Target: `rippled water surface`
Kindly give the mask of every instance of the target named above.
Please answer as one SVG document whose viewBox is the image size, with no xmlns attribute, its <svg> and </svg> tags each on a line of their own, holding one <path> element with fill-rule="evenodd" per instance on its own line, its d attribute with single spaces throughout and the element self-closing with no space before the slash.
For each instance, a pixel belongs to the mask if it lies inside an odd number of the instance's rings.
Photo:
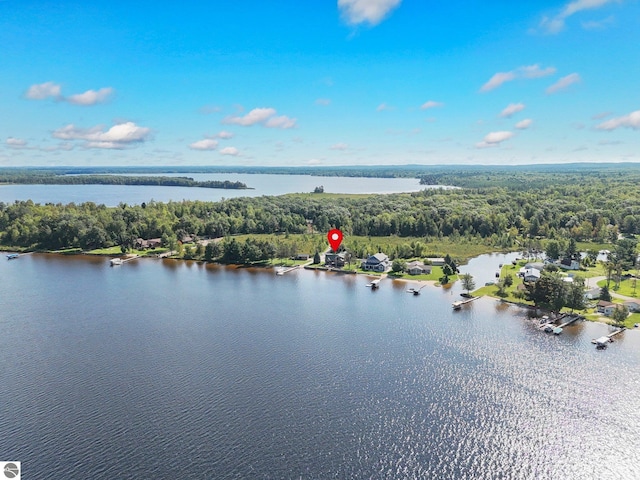
<svg viewBox="0 0 640 480">
<path fill-rule="evenodd" d="M 186 262 L 139 260 L 112 269 L 104 258 L 27 255 L 11 261 L 0 259 L 0 460 L 21 460 L 25 479 L 160 478 L 219 479 L 230 478 L 480 478 L 531 479 L 640 478 L 640 331 L 627 331 L 605 351 L 597 351 L 589 341 L 610 331 L 606 325 L 583 323 L 567 328 L 561 336 L 543 334 L 522 311 L 483 298 L 454 313 L 450 305 L 458 293 L 428 286 L 419 297 L 406 293 L 407 284 L 384 279 L 378 292 L 369 290 L 364 277 L 297 271 L 279 277 L 268 271 L 205 266 Z M 504 260 L 496 256 L 477 260 L 490 273 Z"/>
</svg>

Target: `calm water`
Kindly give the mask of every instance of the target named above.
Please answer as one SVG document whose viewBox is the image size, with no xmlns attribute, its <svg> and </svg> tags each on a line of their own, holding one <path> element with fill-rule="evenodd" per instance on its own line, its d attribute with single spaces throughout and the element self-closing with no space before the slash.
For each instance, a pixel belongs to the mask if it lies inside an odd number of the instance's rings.
<svg viewBox="0 0 640 480">
<path fill-rule="evenodd" d="M 0 201 L 7 203 L 17 200 L 32 200 L 37 203 L 79 203 L 88 201 L 113 207 L 121 202 L 132 204 L 139 204 L 153 200 L 162 202 L 188 200 L 217 201 L 223 198 L 232 198 L 244 196 L 282 195 L 288 193 L 308 193 L 313 191 L 315 187 L 323 185 L 326 193 L 393 193 L 418 191 L 428 187 L 419 184 L 419 179 L 397 178 L 366 178 L 320 177 L 300 175 L 236 174 L 166 174 L 166 176 L 188 176 L 200 181 L 209 180 L 220 180 L 241 181 L 253 190 L 234 190 L 182 187 L 95 185 L 0 185 Z"/>
<path fill-rule="evenodd" d="M 378 292 L 365 288 L 365 277 L 296 271 L 277 278 L 272 272 L 155 260 L 138 260 L 112 269 L 104 258 L 27 255 L 15 260 L 0 259 L 0 460 L 21 460 L 25 479 L 181 478 L 192 479 L 260 478 L 344 479 L 349 478 L 640 479 L 640 332 L 628 331 L 605 351 L 597 351 L 589 340 L 609 331 L 606 325 L 585 323 L 570 327 L 558 337 L 540 332 L 519 310 L 483 298 L 454 313 L 449 304 L 458 294 L 427 286 L 418 297 L 406 293 L 407 284 L 384 279 Z M 501 257 L 479 258 L 482 269 L 494 273 Z"/>
</svg>

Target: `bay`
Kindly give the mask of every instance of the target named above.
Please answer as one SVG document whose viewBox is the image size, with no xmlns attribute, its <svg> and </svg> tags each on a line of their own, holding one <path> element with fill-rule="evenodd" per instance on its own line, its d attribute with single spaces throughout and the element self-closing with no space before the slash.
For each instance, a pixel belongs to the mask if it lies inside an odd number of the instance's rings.
<svg viewBox="0 0 640 480">
<path fill-rule="evenodd" d="M 628 330 L 605 351 L 597 351 L 589 341 L 610 331 L 606 325 L 585 322 L 569 327 L 559 336 L 543 334 L 521 309 L 483 298 L 454 313 L 450 302 L 458 298 L 457 289 L 423 288 L 420 296 L 409 295 L 406 283 L 384 279 L 379 290 L 366 289 L 367 277 L 298 270 L 279 277 L 266 269 L 238 268 L 168 260 L 139 259 L 118 267 L 109 267 L 107 258 L 33 254 L 0 263 L 0 458 L 21 461 L 25 478 L 266 478 L 534 478 L 538 479 L 633 478 L 640 477 L 640 334 Z M 471 274 L 492 273 L 510 256 L 482 256 L 466 267 Z"/>
<path fill-rule="evenodd" d="M 323 186 L 326 193 L 344 193 L 351 194 L 416 192 L 428 187 L 420 184 L 418 179 L 402 178 L 320 177 L 304 175 L 234 174 L 179 174 L 160 174 L 155 176 L 188 176 L 198 181 L 215 180 L 226 180 L 243 182 L 252 189 L 245 190 L 200 188 L 196 187 L 102 185 L 0 185 L 0 202 L 11 203 L 17 200 L 32 200 L 36 203 L 80 203 L 89 201 L 110 206 L 116 206 L 120 203 L 139 204 L 153 200 L 161 202 L 189 200 L 218 201 L 224 198 L 269 196 L 290 193 L 309 193 L 319 186 Z"/>
</svg>

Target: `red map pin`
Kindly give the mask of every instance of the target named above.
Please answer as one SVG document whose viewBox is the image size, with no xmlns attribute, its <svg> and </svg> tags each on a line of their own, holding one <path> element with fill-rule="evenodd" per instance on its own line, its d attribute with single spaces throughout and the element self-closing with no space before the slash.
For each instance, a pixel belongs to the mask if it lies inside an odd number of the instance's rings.
<svg viewBox="0 0 640 480">
<path fill-rule="evenodd" d="M 341 231 L 338 229 L 333 229 L 329 231 L 327 235 L 328 241 L 330 245 L 334 252 L 338 252 L 337 251 L 343 239 L 343 235 Z"/>
</svg>

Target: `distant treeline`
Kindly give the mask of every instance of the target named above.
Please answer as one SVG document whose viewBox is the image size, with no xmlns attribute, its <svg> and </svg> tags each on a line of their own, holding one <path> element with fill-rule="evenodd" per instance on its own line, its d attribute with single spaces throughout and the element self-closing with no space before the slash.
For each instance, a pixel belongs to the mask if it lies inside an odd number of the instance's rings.
<svg viewBox="0 0 640 480">
<path fill-rule="evenodd" d="M 241 182 L 221 181 L 196 181 L 192 178 L 186 177 L 146 176 L 100 175 L 91 175 L 53 174 L 45 172 L 31 172 L 22 170 L 10 173 L 0 172 L 0 183 L 23 184 L 75 185 L 124 185 L 147 186 L 169 186 L 232 189 L 248 189 L 247 185 Z"/>
<path fill-rule="evenodd" d="M 562 184 L 562 182 L 601 177 L 640 175 L 640 163 L 572 163 L 567 164 L 511 165 L 381 165 L 359 166 L 282 166 L 278 167 L 256 166 L 155 166 L 43 167 L 0 167 L 0 177 L 6 175 L 102 175 L 111 174 L 136 175 L 169 173 L 176 174 L 199 173 L 297 175 L 353 177 L 408 178 L 420 178 L 423 184 L 436 185 L 447 185 L 474 188 L 482 188 L 500 186 L 512 189 L 523 189 L 554 184 Z"/>
<path fill-rule="evenodd" d="M 78 246 L 85 249 L 130 244 L 136 238 L 163 238 L 163 242 L 190 236 L 222 237 L 237 234 L 326 232 L 331 228 L 341 228 L 346 235 L 381 237 L 385 236 L 461 239 L 507 248 L 553 239 L 574 239 L 578 241 L 616 242 L 620 234 L 629 235 L 640 234 L 640 181 L 633 175 L 620 176 L 616 174 L 608 177 L 589 177 L 580 182 L 555 183 L 552 175 L 538 186 L 514 190 L 502 187 L 467 189 L 429 189 L 412 194 L 366 195 L 293 194 L 276 197 L 238 198 L 215 202 L 188 201 L 163 203 L 151 202 L 137 206 L 122 205 L 110 208 L 92 203 L 61 205 L 37 205 L 30 201 L 0 204 L 0 245 L 52 249 Z"/>
</svg>

